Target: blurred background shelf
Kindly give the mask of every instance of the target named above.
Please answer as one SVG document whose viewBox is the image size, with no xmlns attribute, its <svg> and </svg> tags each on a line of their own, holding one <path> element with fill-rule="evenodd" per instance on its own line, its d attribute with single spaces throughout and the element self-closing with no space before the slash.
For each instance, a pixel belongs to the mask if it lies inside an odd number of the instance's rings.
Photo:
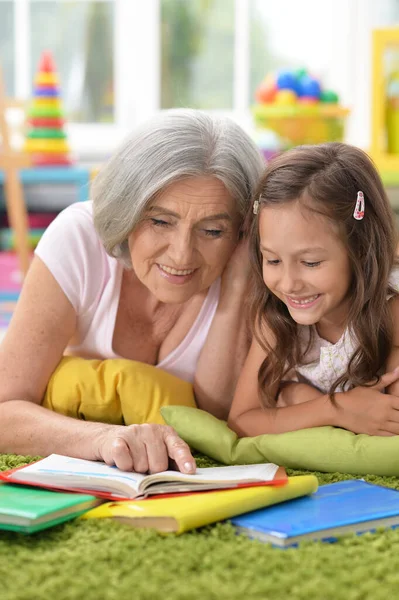
<svg viewBox="0 0 399 600">
<path fill-rule="evenodd" d="M 88 200 L 91 169 L 79 167 L 36 167 L 20 170 L 20 176 L 24 189 L 25 200 L 28 210 L 39 211 L 46 210 L 53 211 L 59 211 L 74 202 Z M 4 181 L 4 174 L 0 169 L 0 210 L 5 207 L 2 185 Z"/>
</svg>

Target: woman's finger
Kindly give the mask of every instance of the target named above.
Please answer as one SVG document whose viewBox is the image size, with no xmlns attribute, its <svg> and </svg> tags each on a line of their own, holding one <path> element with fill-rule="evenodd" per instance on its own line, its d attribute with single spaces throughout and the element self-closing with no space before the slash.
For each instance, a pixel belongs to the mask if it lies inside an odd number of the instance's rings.
<svg viewBox="0 0 399 600">
<path fill-rule="evenodd" d="M 120 469 L 126 471 L 133 471 L 134 467 L 133 457 L 132 457 L 129 446 L 125 440 L 120 437 L 116 437 L 111 443 L 111 458 L 114 464 Z"/>
<path fill-rule="evenodd" d="M 196 469 L 196 464 L 189 447 L 177 434 L 173 429 L 164 428 L 164 441 L 167 447 L 168 455 L 173 459 L 174 459 L 179 469 L 183 473 L 195 473 Z"/>
<path fill-rule="evenodd" d="M 164 436 L 162 435 L 161 430 L 158 430 L 155 435 L 154 435 L 145 441 L 146 448 L 148 460 L 149 470 L 150 473 L 155 473 L 167 470 L 169 462 L 168 451 L 167 447 L 164 440 Z"/>
<path fill-rule="evenodd" d="M 134 467 L 133 468 L 134 471 L 140 473 L 147 473 L 149 469 L 148 459 L 146 446 L 144 442 L 145 438 L 143 437 L 142 433 L 139 428 L 144 426 L 142 425 L 136 425 L 138 426 L 129 427 L 128 443 L 133 460 Z"/>
</svg>

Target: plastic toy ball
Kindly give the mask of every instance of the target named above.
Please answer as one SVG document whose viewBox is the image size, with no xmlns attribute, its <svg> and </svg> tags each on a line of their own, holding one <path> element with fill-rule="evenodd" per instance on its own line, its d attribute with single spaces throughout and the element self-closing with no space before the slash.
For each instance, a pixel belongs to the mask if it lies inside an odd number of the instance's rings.
<svg viewBox="0 0 399 600">
<path fill-rule="evenodd" d="M 275 97 L 275 103 L 279 105 L 283 105 L 285 106 L 290 105 L 294 105 L 297 103 L 297 99 L 298 99 L 297 95 L 293 90 L 285 89 L 283 90 L 278 90 Z"/>
<path fill-rule="evenodd" d="M 268 73 L 264 78 L 262 82 L 262 83 L 267 85 L 270 87 L 276 87 L 276 79 L 274 74 L 272 73 Z"/>
<path fill-rule="evenodd" d="M 345 120 L 350 111 L 339 104 L 338 94 L 331 89 L 325 89 L 322 81 L 306 69 L 296 66 L 289 70 L 286 68 L 266 75 L 256 89 L 256 101 L 252 109 L 253 120 L 258 134 L 256 141 L 266 161 L 290 148 L 303 144 L 317 144 L 329 141 L 342 141 L 344 134 Z M 387 126 L 390 116 L 392 123 L 395 118 L 395 125 L 399 133 L 399 63 L 398 72 L 391 75 L 386 83 L 386 102 Z M 276 136 L 277 144 L 270 135 L 270 131 Z M 265 135 L 265 130 L 269 135 Z"/>
<path fill-rule="evenodd" d="M 301 96 L 300 98 L 299 96 L 298 102 L 302 105 L 307 105 L 309 106 L 318 104 L 318 99 L 314 97 L 310 96 Z"/>
<path fill-rule="evenodd" d="M 296 90 L 299 97 L 301 97 L 303 94 L 301 83 L 301 82 L 304 78 L 308 77 L 308 73 L 306 69 L 305 68 L 301 68 L 294 71 L 294 74 L 296 78 L 297 84 L 297 90 Z"/>
<path fill-rule="evenodd" d="M 304 76 L 299 82 L 300 90 L 300 95 L 302 96 L 313 97 L 319 99 L 321 92 L 321 87 L 319 82 L 315 79 L 308 76 Z"/>
<path fill-rule="evenodd" d="M 276 83 L 278 90 L 293 90 L 298 96 L 298 82 L 295 74 L 290 71 L 282 70 L 277 75 Z"/>
<path fill-rule="evenodd" d="M 337 93 L 331 90 L 322 90 L 320 96 L 320 101 L 324 103 L 333 103 L 335 104 L 339 102 L 339 98 Z"/>
<path fill-rule="evenodd" d="M 300 68 L 296 70 L 295 69 L 294 74 L 297 80 L 299 80 L 306 76 L 308 76 L 308 73 L 306 69 L 304 68 Z"/>
<path fill-rule="evenodd" d="M 263 81 L 256 90 L 255 95 L 256 101 L 261 104 L 274 102 L 276 96 L 277 90 L 274 84 L 267 83 Z"/>
</svg>

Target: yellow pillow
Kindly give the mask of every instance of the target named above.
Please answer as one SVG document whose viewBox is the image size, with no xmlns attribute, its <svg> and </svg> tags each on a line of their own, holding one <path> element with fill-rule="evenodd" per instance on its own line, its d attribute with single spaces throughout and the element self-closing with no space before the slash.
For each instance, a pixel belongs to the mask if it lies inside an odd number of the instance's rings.
<svg viewBox="0 0 399 600">
<path fill-rule="evenodd" d="M 42 405 L 51 410 L 72 417 L 85 420 L 115 424 L 165 423 L 160 411 L 161 407 L 171 405 L 196 406 L 191 384 L 151 365 L 124 359 L 90 360 L 74 357 L 64 357 L 55 370 L 48 384 Z"/>
</svg>

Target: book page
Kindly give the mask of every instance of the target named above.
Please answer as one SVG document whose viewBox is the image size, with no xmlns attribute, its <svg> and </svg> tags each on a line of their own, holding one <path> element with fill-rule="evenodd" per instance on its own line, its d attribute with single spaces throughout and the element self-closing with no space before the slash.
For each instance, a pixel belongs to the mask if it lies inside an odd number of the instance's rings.
<svg viewBox="0 0 399 600">
<path fill-rule="evenodd" d="M 279 468 L 278 466 L 272 463 L 263 463 L 265 464 L 231 466 L 204 468 L 197 468 L 196 474 L 186 474 L 176 471 L 166 471 L 148 476 L 140 483 L 140 491 L 147 490 L 151 486 L 165 482 L 182 482 L 193 485 L 206 483 L 215 484 L 219 483 L 222 484 L 231 483 L 235 484 L 242 483 L 269 481 L 273 480 Z"/>
<path fill-rule="evenodd" d="M 42 483 L 50 483 L 54 485 L 68 485 L 72 487 L 83 487 L 94 490 L 109 490 L 117 492 L 128 488 L 137 494 L 140 483 L 146 476 L 138 473 L 123 471 L 114 466 L 109 466 L 103 463 L 53 454 L 46 458 L 21 469 L 13 474 L 13 480 L 28 481 Z"/>
</svg>

